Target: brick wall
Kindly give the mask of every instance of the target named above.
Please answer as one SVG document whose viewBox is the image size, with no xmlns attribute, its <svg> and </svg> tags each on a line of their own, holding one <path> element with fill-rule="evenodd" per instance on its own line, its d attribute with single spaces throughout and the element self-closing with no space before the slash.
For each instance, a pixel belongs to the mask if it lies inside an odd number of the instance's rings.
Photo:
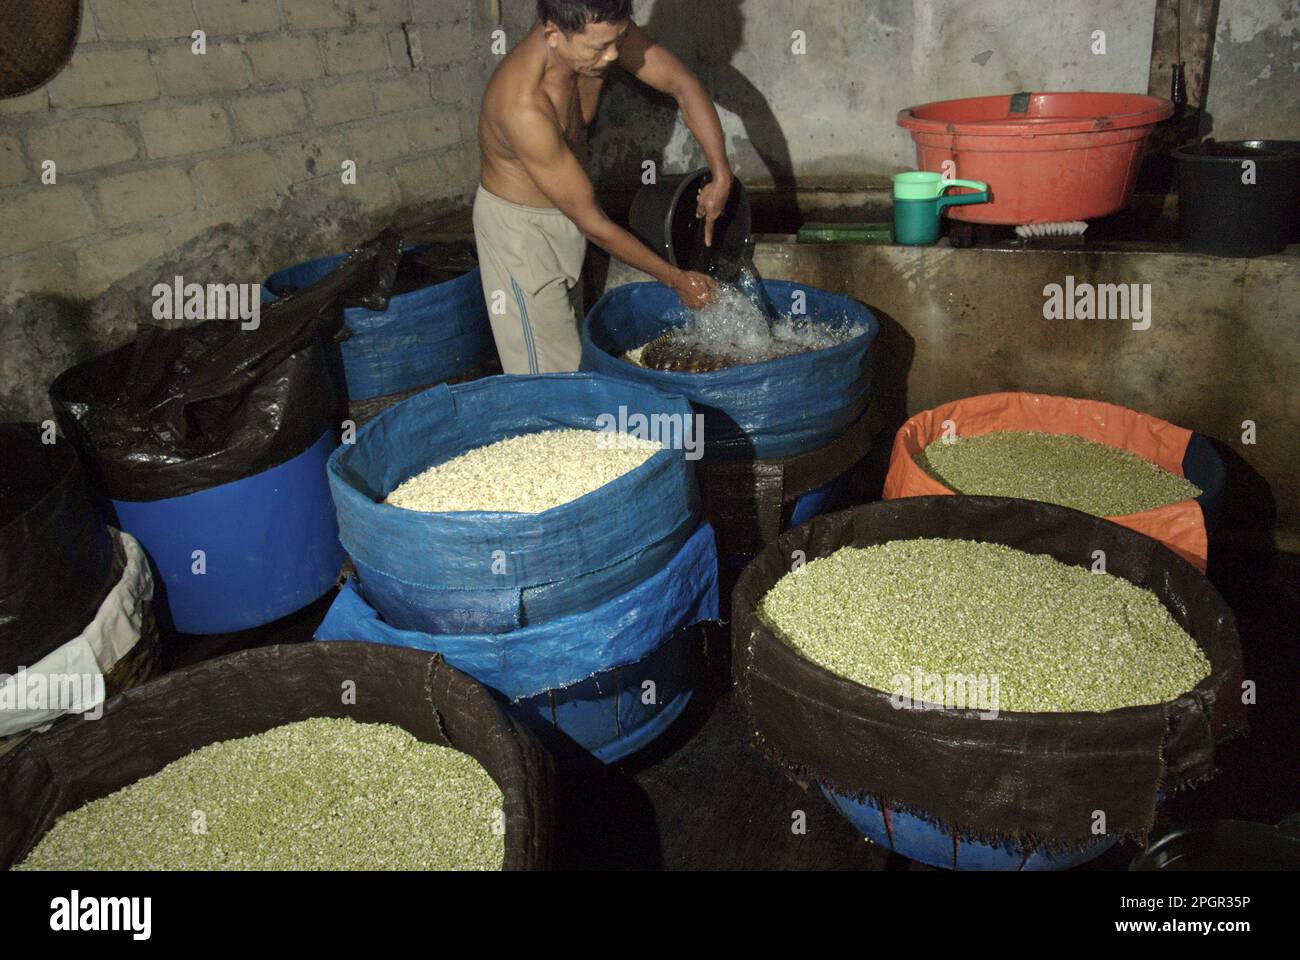
<svg viewBox="0 0 1300 960">
<path fill-rule="evenodd" d="M 150 287 L 177 274 L 198 282 L 258 282 L 274 269 L 343 248 L 392 222 L 405 227 L 464 205 L 477 183 L 476 116 L 483 86 L 498 59 L 490 50 L 495 7 L 490 0 L 85 0 L 82 35 L 70 64 L 45 89 L 0 102 L 0 370 L 0 420 L 43 415 L 47 383 L 67 365 L 122 341 L 148 312 Z M 342 163 L 356 164 L 356 184 L 343 183 Z M 195 30 L 204 31 L 206 53 L 193 52 Z M 53 160 L 54 183 L 41 180 Z"/>
</svg>

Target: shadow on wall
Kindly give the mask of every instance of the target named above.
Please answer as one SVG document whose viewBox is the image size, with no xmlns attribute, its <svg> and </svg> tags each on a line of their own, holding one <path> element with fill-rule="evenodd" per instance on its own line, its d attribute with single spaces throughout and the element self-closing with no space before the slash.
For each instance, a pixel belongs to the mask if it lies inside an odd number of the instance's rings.
<svg viewBox="0 0 1300 960">
<path fill-rule="evenodd" d="M 789 208 L 776 211 L 790 222 L 799 216 L 794 194 L 795 180 L 789 145 L 779 121 L 761 92 L 731 61 L 744 44 L 747 0 L 656 0 L 643 29 L 684 61 L 696 73 L 719 107 L 741 118 L 747 137 L 732 139 L 727 146 L 733 164 L 752 152 L 764 166 L 764 175 L 747 169 L 745 180 L 771 181 L 779 202 Z M 638 185 L 643 160 L 652 159 L 662 165 L 677 124 L 678 108 L 673 99 L 649 89 L 621 70 L 611 74 L 611 88 L 616 88 L 628 105 L 622 115 L 612 116 L 607 107 L 598 123 L 601 137 L 607 165 L 601 186 L 632 191 Z M 691 141 L 691 155 L 700 160 L 699 148 Z M 620 161 L 616 169 L 610 161 Z"/>
<path fill-rule="evenodd" d="M 1267 480 L 1243 458 L 1233 444 L 1211 436 L 1210 441 L 1224 464 L 1226 474 L 1222 516 L 1216 529 L 1210 531 L 1210 576 L 1212 580 L 1231 575 L 1231 571 L 1222 569 L 1221 558 L 1226 549 L 1249 549 L 1254 552 L 1251 560 L 1252 580 L 1258 583 L 1270 584 L 1280 569 L 1281 557 L 1277 545 L 1277 500 Z"/>
<path fill-rule="evenodd" d="M 46 293 L 34 293 L 20 297 L 10 306 L 0 305 L 0 422 L 14 422 L 34 419 L 43 420 L 50 415 L 47 394 L 49 382 L 60 370 L 92 355 L 101 349 L 92 326 L 93 310 L 92 301 Z"/>
<path fill-rule="evenodd" d="M 871 352 L 872 396 L 885 427 L 876 437 L 864 461 L 858 465 L 850 479 L 849 495 L 853 504 L 870 502 L 882 498 L 884 481 L 888 470 L 894 437 L 909 417 L 908 380 L 916 355 L 916 340 L 900 322 L 877 306 L 869 304 L 879 324 L 879 332 Z"/>
</svg>

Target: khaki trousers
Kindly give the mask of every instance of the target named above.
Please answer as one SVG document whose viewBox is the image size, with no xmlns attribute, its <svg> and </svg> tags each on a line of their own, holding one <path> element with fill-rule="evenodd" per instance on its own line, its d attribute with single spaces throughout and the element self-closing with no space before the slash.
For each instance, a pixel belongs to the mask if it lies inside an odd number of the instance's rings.
<svg viewBox="0 0 1300 960">
<path fill-rule="evenodd" d="M 580 362 L 581 276 L 587 241 L 574 223 L 558 209 L 529 207 L 503 200 L 479 186 L 475 202 L 473 220 L 485 299 L 499 356 L 505 374 L 528 374 L 577 371 Z"/>
</svg>

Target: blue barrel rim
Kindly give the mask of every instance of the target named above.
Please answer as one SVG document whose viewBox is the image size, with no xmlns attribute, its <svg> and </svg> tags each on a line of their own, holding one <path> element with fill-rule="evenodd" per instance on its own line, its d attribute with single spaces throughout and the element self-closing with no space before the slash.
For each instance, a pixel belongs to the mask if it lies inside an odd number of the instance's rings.
<svg viewBox="0 0 1300 960">
<path fill-rule="evenodd" d="M 248 474 L 236 480 L 227 481 L 174 497 L 166 497 L 148 500 L 131 500 L 120 497 L 104 497 L 114 503 L 155 504 L 180 500 L 237 486 L 249 480 L 260 478 L 289 464 L 304 457 L 331 436 L 335 437 L 331 450 L 332 454 L 338 445 L 336 430 L 332 425 L 300 450 L 280 462 Z"/>
<path fill-rule="evenodd" d="M 869 406 L 873 374 L 872 351 L 881 325 L 872 308 L 856 300 L 817 287 L 785 281 L 766 281 L 764 288 L 776 299 L 796 289 L 806 296 L 808 319 L 827 328 L 860 321 L 865 333 L 830 347 L 704 373 L 650 370 L 623 359 L 625 351 L 643 344 L 677 322 L 682 309 L 674 293 L 659 283 L 633 283 L 606 292 L 588 314 L 583 323 L 581 368 L 686 395 L 705 420 L 705 459 L 712 462 L 737 461 L 792 456 L 822 447 L 852 425 Z"/>
</svg>

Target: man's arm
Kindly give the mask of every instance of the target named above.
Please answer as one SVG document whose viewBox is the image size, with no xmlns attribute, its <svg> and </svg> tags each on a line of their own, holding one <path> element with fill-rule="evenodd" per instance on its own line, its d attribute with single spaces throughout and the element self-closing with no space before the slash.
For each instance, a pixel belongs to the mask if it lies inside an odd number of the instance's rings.
<svg viewBox="0 0 1300 960">
<path fill-rule="evenodd" d="M 710 300 L 715 284 L 709 277 L 676 268 L 656 254 L 631 233 L 615 224 L 597 204 L 593 186 L 586 172 L 563 139 L 554 118 L 549 116 L 538 106 L 513 110 L 503 126 L 511 147 L 533 181 L 552 204 L 572 220 L 587 238 L 620 260 L 648 274 L 677 292 L 685 307 L 698 308 Z"/>
<path fill-rule="evenodd" d="M 620 64 L 639 80 L 654 89 L 672 96 L 678 103 L 687 126 L 703 149 L 712 174 L 712 180 L 700 193 L 697 216 L 706 219 L 705 241 L 711 247 L 714 224 L 724 211 L 733 184 L 733 176 L 726 153 L 724 135 L 716 108 L 708 92 L 690 69 L 669 50 L 656 42 L 637 26 L 632 23 L 620 49 Z"/>
</svg>

